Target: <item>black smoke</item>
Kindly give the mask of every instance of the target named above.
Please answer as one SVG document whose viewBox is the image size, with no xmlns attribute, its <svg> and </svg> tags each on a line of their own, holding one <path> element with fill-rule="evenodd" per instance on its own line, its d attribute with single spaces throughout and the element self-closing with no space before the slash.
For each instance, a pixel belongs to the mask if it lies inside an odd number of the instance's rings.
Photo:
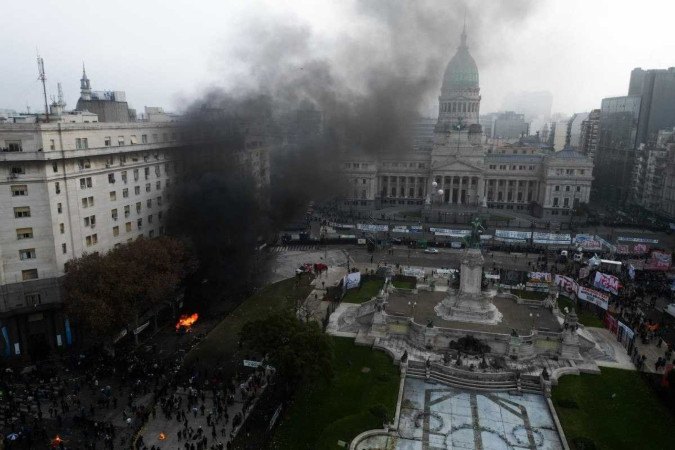
<svg viewBox="0 0 675 450">
<path fill-rule="evenodd" d="M 457 46 L 466 11 L 471 42 L 478 42 L 489 33 L 489 20 L 513 27 L 527 14 L 531 1 L 482 2 L 474 13 L 469 3 L 440 1 L 369 0 L 345 4 L 352 19 L 343 32 L 326 36 L 298 17 L 293 23 L 263 13 L 253 21 L 242 21 L 238 42 L 222 55 L 217 68 L 223 72 L 226 87 L 210 89 L 188 106 L 184 151 L 179 152 L 182 182 L 176 185 L 169 230 L 190 238 L 198 249 L 205 279 L 219 281 L 215 291 L 225 286 L 243 289 L 252 284 L 259 261 L 252 250 L 289 221 L 301 217 L 309 202 L 339 198 L 349 186 L 341 171 L 344 160 L 354 157 L 373 159 L 383 153 L 403 154 L 411 151 L 411 124 L 422 114 L 428 114 L 440 87 L 443 70 Z M 257 145 L 269 150 L 269 186 L 259 188 L 242 155 L 258 152 Z M 478 45 L 471 48 L 474 55 L 482 54 Z"/>
</svg>

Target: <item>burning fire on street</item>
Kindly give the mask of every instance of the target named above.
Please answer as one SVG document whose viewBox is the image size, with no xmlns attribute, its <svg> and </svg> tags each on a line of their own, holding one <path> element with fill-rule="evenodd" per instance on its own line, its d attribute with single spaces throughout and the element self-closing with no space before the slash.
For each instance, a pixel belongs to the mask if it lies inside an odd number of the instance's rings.
<svg viewBox="0 0 675 450">
<path fill-rule="evenodd" d="M 190 315 L 181 315 L 176 325 L 176 332 L 184 331 L 186 332 L 190 331 L 193 324 L 197 321 L 199 317 L 198 313 L 194 313 Z"/>
<path fill-rule="evenodd" d="M 158 438 L 162 441 L 166 439 L 166 435 L 162 432 L 160 432 Z"/>
</svg>

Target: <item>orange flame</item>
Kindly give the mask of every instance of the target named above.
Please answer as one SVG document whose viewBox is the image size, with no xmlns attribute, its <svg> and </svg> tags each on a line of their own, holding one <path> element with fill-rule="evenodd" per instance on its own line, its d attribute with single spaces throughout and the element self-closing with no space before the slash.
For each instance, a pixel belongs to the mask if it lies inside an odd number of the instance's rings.
<svg viewBox="0 0 675 450">
<path fill-rule="evenodd" d="M 186 328 L 190 328 L 198 319 L 199 316 L 198 313 L 194 313 L 190 315 L 181 315 L 177 323 L 176 324 L 176 330 L 178 331 L 182 327 Z"/>
<path fill-rule="evenodd" d="M 159 440 L 163 440 L 162 441 L 166 439 L 166 435 L 162 432 L 160 432 L 159 435 Z"/>
<path fill-rule="evenodd" d="M 57 434 L 54 439 L 53 438 L 51 444 L 53 448 L 55 448 L 59 446 L 59 444 L 63 442 L 62 438 Z"/>
</svg>

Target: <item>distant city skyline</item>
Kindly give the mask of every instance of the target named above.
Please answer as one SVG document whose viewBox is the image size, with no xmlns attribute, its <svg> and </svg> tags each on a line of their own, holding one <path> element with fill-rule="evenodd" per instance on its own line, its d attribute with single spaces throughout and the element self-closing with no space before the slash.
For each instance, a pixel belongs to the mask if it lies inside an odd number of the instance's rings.
<svg viewBox="0 0 675 450">
<path fill-rule="evenodd" d="M 61 82 L 69 109 L 77 102 L 83 60 L 94 90 L 125 90 L 130 106 L 140 111 L 146 106 L 160 106 L 178 112 L 206 89 L 216 86 L 235 91 L 251 70 L 246 51 L 255 47 L 262 34 L 273 33 L 278 23 L 309 30 L 311 53 L 340 64 L 342 44 L 350 37 L 371 47 L 362 55 L 377 54 L 380 36 L 368 28 L 363 9 L 387 9 L 392 2 L 324 2 L 319 6 L 307 0 L 281 5 L 271 1 L 236 2 L 204 1 L 196 4 L 181 0 L 169 3 L 117 1 L 101 16 L 99 5 L 77 0 L 59 4 L 38 0 L 28 8 L 19 2 L 2 5 L 5 22 L 5 64 L 0 85 L 0 108 L 38 111 L 44 108 L 37 76 L 36 46 L 45 62 L 48 94 L 56 96 L 56 82 Z M 445 2 L 419 2 L 420 7 L 456 18 L 467 11 L 468 43 L 481 73 L 482 112 L 501 111 L 507 95 L 523 91 L 551 91 L 553 98 L 551 113 L 575 113 L 599 108 L 602 98 L 627 94 L 631 69 L 638 67 L 646 69 L 675 67 L 675 42 L 667 36 L 675 4 L 646 0 L 636 9 L 628 1 L 574 1 L 508 2 L 508 16 L 485 1 Z M 457 48 L 457 20 L 443 33 L 445 62 Z M 434 88 L 420 113 L 435 115 Z M 429 73 L 440 87 L 441 73 Z M 351 68 L 350 76 L 359 77 L 358 68 Z M 393 2 L 394 7 L 408 7 L 405 2 Z"/>
</svg>

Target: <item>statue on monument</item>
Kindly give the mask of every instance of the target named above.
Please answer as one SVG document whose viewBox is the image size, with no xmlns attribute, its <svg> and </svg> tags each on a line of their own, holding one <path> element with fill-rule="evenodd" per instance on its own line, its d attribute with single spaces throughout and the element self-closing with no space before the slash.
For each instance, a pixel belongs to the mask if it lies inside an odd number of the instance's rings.
<svg viewBox="0 0 675 450">
<path fill-rule="evenodd" d="M 475 217 L 470 223 L 472 229 L 470 235 L 465 238 L 465 244 L 467 248 L 480 248 L 480 236 L 485 230 L 479 217 Z"/>
</svg>

